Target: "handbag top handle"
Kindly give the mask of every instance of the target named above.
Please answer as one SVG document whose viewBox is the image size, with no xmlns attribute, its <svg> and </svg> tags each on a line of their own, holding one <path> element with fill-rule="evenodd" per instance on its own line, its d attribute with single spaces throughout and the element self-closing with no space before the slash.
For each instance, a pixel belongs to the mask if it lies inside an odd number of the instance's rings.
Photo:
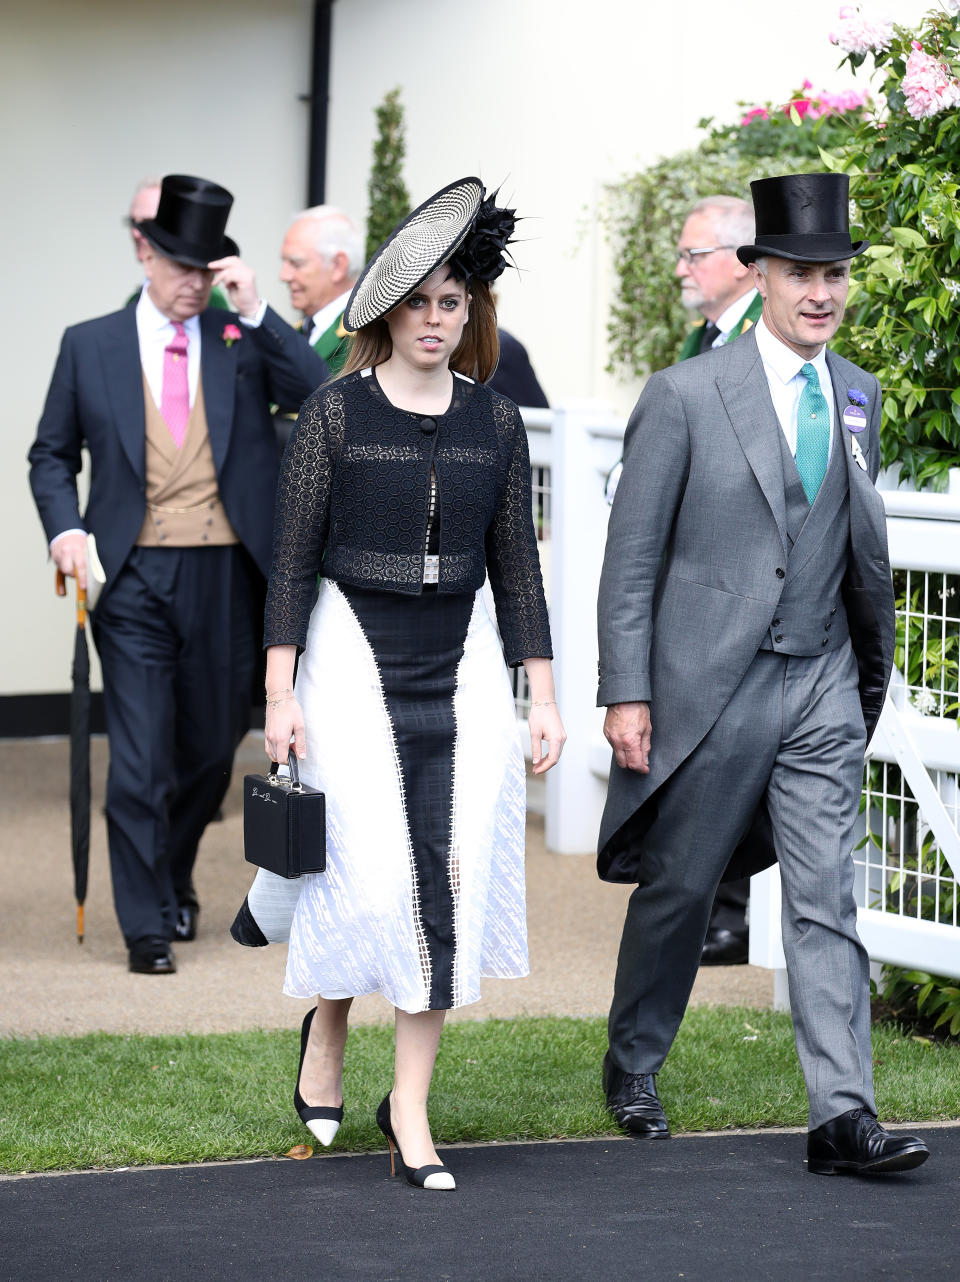
<svg viewBox="0 0 960 1282">
<path fill-rule="evenodd" d="M 302 791 L 302 786 L 300 782 L 298 761 L 293 746 L 289 748 L 287 764 L 290 774 L 290 786 L 292 791 Z M 268 780 L 281 784 L 287 783 L 278 776 L 279 762 L 272 761 Z"/>
</svg>

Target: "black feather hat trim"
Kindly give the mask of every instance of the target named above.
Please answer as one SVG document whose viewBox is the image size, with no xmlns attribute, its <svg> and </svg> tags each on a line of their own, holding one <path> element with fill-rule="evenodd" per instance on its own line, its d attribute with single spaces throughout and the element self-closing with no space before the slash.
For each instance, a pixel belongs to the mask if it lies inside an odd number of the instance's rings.
<svg viewBox="0 0 960 1282">
<path fill-rule="evenodd" d="M 508 265 L 506 260 L 507 246 L 512 240 L 517 221 L 515 209 L 497 207 L 496 203 L 497 191 L 483 200 L 474 218 L 471 229 L 458 249 L 450 260 L 450 265 L 456 275 L 466 280 L 476 279 L 489 283 L 497 279 Z"/>
</svg>

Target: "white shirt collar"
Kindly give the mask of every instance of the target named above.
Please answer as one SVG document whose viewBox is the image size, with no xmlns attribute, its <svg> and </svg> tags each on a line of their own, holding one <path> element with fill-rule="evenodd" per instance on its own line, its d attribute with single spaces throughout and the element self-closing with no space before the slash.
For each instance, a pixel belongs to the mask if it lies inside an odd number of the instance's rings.
<svg viewBox="0 0 960 1282">
<path fill-rule="evenodd" d="M 348 290 L 320 309 L 312 318 L 313 323 L 316 327 L 316 333 L 313 337 L 318 337 L 327 330 L 344 310 L 352 290 Z"/>
<path fill-rule="evenodd" d="M 756 340 L 761 358 L 768 373 L 773 373 L 785 385 L 798 376 L 804 364 L 809 363 L 813 365 L 822 384 L 830 385 L 829 376 L 826 361 L 826 346 L 824 345 L 816 356 L 808 360 L 794 351 L 772 334 L 761 316 L 758 320 L 755 327 Z"/>
<path fill-rule="evenodd" d="M 749 308 L 757 294 L 757 290 L 755 288 L 737 298 L 728 308 L 724 310 L 715 322 L 721 334 L 726 337 Z"/>
<path fill-rule="evenodd" d="M 146 285 L 141 291 L 136 306 L 138 329 L 141 333 L 153 334 L 168 328 L 173 329 L 173 322 L 158 309 L 150 297 Z M 195 315 L 186 320 L 183 324 L 189 338 L 194 338 L 199 335 L 199 316 Z"/>
</svg>

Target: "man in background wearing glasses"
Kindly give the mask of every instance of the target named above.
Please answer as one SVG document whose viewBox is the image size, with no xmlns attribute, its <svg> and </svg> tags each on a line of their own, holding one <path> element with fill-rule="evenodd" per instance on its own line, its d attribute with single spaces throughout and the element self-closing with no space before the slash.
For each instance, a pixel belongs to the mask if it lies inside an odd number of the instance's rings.
<svg viewBox="0 0 960 1282">
<path fill-rule="evenodd" d="M 753 286 L 749 272 L 737 258 L 735 247 L 752 241 L 755 235 L 753 209 L 749 203 L 739 198 L 723 195 L 711 195 L 699 201 L 687 216 L 677 248 L 676 275 L 680 282 L 683 306 L 690 312 L 698 314 L 678 356 L 681 361 L 733 340 L 754 324 L 761 314 L 762 300 Z"/>
</svg>

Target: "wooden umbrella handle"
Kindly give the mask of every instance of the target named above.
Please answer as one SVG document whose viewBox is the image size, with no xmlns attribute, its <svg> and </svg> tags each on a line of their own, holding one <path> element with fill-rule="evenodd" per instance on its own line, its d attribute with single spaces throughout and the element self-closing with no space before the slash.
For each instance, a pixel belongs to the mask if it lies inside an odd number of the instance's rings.
<svg viewBox="0 0 960 1282">
<path fill-rule="evenodd" d="M 80 587 L 78 582 L 77 587 L 77 623 L 79 627 L 85 627 L 87 616 L 87 610 L 86 606 L 87 596 L 86 589 Z M 55 582 L 56 595 L 63 597 L 67 595 L 66 581 L 64 573 L 57 568 Z"/>
</svg>

